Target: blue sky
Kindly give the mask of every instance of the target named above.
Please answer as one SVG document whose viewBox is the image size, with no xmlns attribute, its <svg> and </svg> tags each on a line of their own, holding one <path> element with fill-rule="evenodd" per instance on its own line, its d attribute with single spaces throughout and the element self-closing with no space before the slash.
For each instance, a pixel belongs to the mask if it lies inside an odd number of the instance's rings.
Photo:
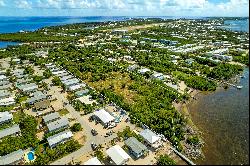
<svg viewBox="0 0 250 166">
<path fill-rule="evenodd" d="M 0 16 L 249 16 L 249 0 L 0 0 Z"/>
</svg>

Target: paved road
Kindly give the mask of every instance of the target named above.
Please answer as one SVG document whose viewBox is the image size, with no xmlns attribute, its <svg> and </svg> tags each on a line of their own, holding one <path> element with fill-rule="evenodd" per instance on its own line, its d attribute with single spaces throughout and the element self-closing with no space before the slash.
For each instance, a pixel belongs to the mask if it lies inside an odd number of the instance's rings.
<svg viewBox="0 0 250 166">
<path fill-rule="evenodd" d="M 78 150 L 56 161 L 50 164 L 53 165 L 63 165 L 68 163 L 74 159 L 78 158 L 83 155 L 87 153 L 92 151 L 91 144 L 91 142 L 93 142 L 97 144 L 102 144 L 106 142 L 110 141 L 118 135 L 114 134 L 110 136 L 105 138 L 106 137 L 98 135 L 96 136 L 92 136 L 91 131 L 92 128 L 88 125 L 88 122 L 81 117 L 80 112 L 78 112 L 69 104 L 68 103 L 65 107 L 69 112 L 72 116 L 74 118 L 80 123 L 84 130 L 85 136 L 86 134 L 86 140 L 85 145 Z M 69 103 L 67 99 L 57 90 L 59 90 L 58 88 L 53 86 L 50 90 L 55 91 L 54 94 L 56 96 L 57 100 L 64 102 Z"/>
</svg>

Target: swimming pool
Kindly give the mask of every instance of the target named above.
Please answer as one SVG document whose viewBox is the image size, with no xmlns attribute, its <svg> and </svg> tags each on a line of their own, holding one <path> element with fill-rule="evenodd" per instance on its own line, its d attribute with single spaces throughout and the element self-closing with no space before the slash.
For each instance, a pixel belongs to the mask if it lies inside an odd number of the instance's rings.
<svg viewBox="0 0 250 166">
<path fill-rule="evenodd" d="M 31 161 L 34 160 L 34 152 L 30 151 L 27 155 L 29 160 Z"/>
</svg>

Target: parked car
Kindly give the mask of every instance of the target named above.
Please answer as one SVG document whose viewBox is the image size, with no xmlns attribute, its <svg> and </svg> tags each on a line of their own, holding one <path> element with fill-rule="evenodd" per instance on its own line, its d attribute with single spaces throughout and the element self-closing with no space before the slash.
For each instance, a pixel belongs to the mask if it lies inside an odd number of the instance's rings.
<svg viewBox="0 0 250 166">
<path fill-rule="evenodd" d="M 91 122 L 95 119 L 93 118 L 95 117 L 91 116 L 87 119 Z"/>
<path fill-rule="evenodd" d="M 99 135 L 98 134 L 98 133 L 95 129 L 91 129 L 91 132 L 93 136 Z"/>
<path fill-rule="evenodd" d="M 91 148 L 94 150 L 98 149 L 97 148 L 97 145 L 96 144 L 92 142 L 91 144 Z"/>
</svg>

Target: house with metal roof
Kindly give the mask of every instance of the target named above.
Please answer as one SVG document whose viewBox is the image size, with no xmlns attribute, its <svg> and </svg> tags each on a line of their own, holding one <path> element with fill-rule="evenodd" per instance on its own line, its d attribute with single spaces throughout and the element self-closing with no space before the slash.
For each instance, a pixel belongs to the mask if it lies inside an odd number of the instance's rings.
<svg viewBox="0 0 250 166">
<path fill-rule="evenodd" d="M 88 94 L 89 93 L 89 89 L 84 89 L 86 90 L 82 90 L 75 92 L 75 94 L 77 97 L 81 97 Z"/>
<path fill-rule="evenodd" d="M 43 100 L 47 98 L 47 96 L 40 91 L 37 91 L 33 93 L 33 97 L 29 98 L 28 98 L 26 102 L 29 104 L 34 104 L 36 102 Z"/>
<path fill-rule="evenodd" d="M 1 130 L 0 131 L 0 139 L 7 136 L 12 135 L 18 134 L 22 132 L 21 131 L 19 127 L 20 126 L 16 124 L 11 127 Z"/>
<path fill-rule="evenodd" d="M 63 117 L 55 121 L 48 123 L 47 125 L 49 132 L 52 132 L 60 129 L 67 128 L 69 126 L 69 122 L 67 118 L 65 117 Z"/>
<path fill-rule="evenodd" d="M 65 85 L 68 86 L 79 83 L 80 81 L 80 80 L 76 78 L 72 78 L 74 79 L 71 79 L 63 81 L 61 82 Z"/>
<path fill-rule="evenodd" d="M 28 92 L 33 91 L 38 89 L 38 85 L 37 85 L 34 83 L 28 83 L 30 84 L 26 84 L 18 86 L 17 87 L 17 88 L 24 92 Z"/>
<path fill-rule="evenodd" d="M 40 91 L 35 91 L 37 92 L 34 92 L 32 97 L 27 99 L 26 103 L 27 102 L 29 104 L 34 104 L 36 102 L 46 99 L 47 97 L 45 94 Z"/>
<path fill-rule="evenodd" d="M 16 69 L 11 72 L 16 76 L 16 75 L 20 75 L 24 74 L 24 69 Z"/>
<path fill-rule="evenodd" d="M 0 125 L 4 123 L 9 122 L 13 119 L 13 115 L 7 111 L 3 112 L 0 112 Z"/>
<path fill-rule="evenodd" d="M 4 75 L 0 75 L 0 81 L 8 80 L 6 79 L 8 78 Z"/>
<path fill-rule="evenodd" d="M 104 126 L 109 126 L 113 121 L 114 123 L 115 118 L 108 113 L 108 112 L 103 109 L 102 109 L 95 111 L 94 114 L 100 121 L 101 119 L 101 121 Z"/>
<path fill-rule="evenodd" d="M 148 151 L 147 147 L 140 142 L 134 137 L 131 137 L 127 139 L 126 138 L 125 143 L 128 147 L 131 154 L 137 158 L 138 158 L 146 154 Z"/>
<path fill-rule="evenodd" d="M 55 113 L 50 113 L 44 116 L 43 115 L 43 120 L 45 124 L 46 124 L 55 120 L 59 119 L 60 118 L 60 114 L 57 112 L 53 112 Z"/>
<path fill-rule="evenodd" d="M 148 129 L 146 129 L 142 131 L 138 134 L 142 136 L 147 144 L 154 148 L 158 148 L 159 147 L 163 144 L 161 140 L 161 137 L 156 134 L 150 130 Z"/>
<path fill-rule="evenodd" d="M 74 84 L 69 86 L 68 89 L 70 91 L 75 91 L 81 89 L 81 88 L 87 86 L 83 83 L 79 84 Z"/>
<path fill-rule="evenodd" d="M 155 79 L 164 80 L 164 75 L 162 73 L 154 72 L 156 73 L 152 74 L 151 78 Z"/>
<path fill-rule="evenodd" d="M 10 84 L 0 86 L 0 90 L 8 89 L 12 87 L 12 86 L 11 82 Z"/>
<path fill-rule="evenodd" d="M 98 159 L 97 157 L 94 157 L 85 162 L 84 163 L 83 165 L 102 165 L 102 164 Z"/>
<path fill-rule="evenodd" d="M 48 142 L 50 147 L 52 148 L 58 145 L 59 144 L 64 142 L 68 140 L 73 137 L 73 133 L 71 131 L 67 130 L 65 131 L 64 131 L 49 137 L 47 139 Z"/>
<path fill-rule="evenodd" d="M 7 80 L 2 80 L 4 81 L 0 81 L 0 86 L 9 84 L 11 83 Z"/>
<path fill-rule="evenodd" d="M 65 81 L 73 78 L 75 77 L 71 75 L 66 75 L 68 76 L 64 76 L 60 78 L 61 81 Z"/>
<path fill-rule="evenodd" d="M 116 146 L 113 146 L 107 150 L 106 151 L 106 152 L 113 162 L 114 163 L 117 165 L 125 165 L 131 157 L 118 145 L 114 145 Z"/>
<path fill-rule="evenodd" d="M 6 106 L 10 105 L 15 104 L 15 99 L 11 96 L 9 97 L 0 99 L 0 106 Z"/>
<path fill-rule="evenodd" d="M 0 165 L 19 165 L 22 161 L 23 163 L 24 157 L 24 151 L 22 149 L 18 149 L 20 150 L 15 151 L 4 156 L 1 156 L 0 159 Z"/>
<path fill-rule="evenodd" d="M 145 74 L 146 72 L 150 72 L 150 69 L 146 68 L 143 68 L 137 71 L 141 74 Z"/>
<path fill-rule="evenodd" d="M 57 74 L 58 77 L 61 77 L 69 75 L 69 73 L 68 72 L 65 72 Z"/>
<path fill-rule="evenodd" d="M 0 99 L 5 98 L 11 95 L 11 93 L 9 91 L 5 90 L 0 90 Z"/>
</svg>

